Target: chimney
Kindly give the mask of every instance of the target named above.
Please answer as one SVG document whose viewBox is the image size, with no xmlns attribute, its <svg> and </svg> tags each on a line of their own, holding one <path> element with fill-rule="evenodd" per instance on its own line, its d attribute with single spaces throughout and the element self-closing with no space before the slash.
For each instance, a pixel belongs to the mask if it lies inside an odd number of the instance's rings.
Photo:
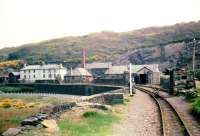
<svg viewBox="0 0 200 136">
<path fill-rule="evenodd" d="M 82 68 L 85 68 L 85 59 L 86 61 L 85 52 L 85 48 L 83 48 L 82 51 Z"/>
</svg>

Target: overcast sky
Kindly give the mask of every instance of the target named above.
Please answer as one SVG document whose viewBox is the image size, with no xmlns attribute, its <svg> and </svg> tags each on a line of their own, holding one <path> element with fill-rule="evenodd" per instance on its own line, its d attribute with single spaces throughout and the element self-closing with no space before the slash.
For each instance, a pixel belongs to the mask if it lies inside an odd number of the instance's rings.
<svg viewBox="0 0 200 136">
<path fill-rule="evenodd" d="M 0 48 L 11 46 L 15 46 L 27 43 L 36 42 L 43 40 L 60 37 L 82 35 L 105 30 L 119 32 L 132 30 L 150 26 L 158 26 L 169 25 L 181 22 L 195 21 L 200 20 L 200 0 L 0 0 Z"/>
</svg>

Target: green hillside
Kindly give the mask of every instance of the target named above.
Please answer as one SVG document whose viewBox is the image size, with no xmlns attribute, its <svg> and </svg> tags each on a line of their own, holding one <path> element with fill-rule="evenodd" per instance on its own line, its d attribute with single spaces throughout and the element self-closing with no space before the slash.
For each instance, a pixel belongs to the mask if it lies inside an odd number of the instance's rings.
<svg viewBox="0 0 200 136">
<path fill-rule="evenodd" d="M 177 24 L 172 26 L 160 27 L 151 27 L 127 32 L 119 33 L 109 32 L 105 31 L 96 33 L 92 33 L 88 35 L 76 37 L 66 37 L 44 41 L 38 43 L 30 44 L 23 45 L 18 47 L 1 49 L 0 52 L 0 60 L 25 60 L 29 63 L 36 63 L 40 61 L 55 62 L 80 62 L 81 58 L 81 51 L 83 47 L 86 48 L 88 62 L 97 61 L 111 61 L 115 60 L 120 56 L 124 54 L 137 48 L 150 47 L 161 45 L 165 45 L 167 43 L 179 42 L 186 39 L 191 39 L 194 37 L 200 37 L 200 21 L 198 22 L 194 22 Z"/>
</svg>

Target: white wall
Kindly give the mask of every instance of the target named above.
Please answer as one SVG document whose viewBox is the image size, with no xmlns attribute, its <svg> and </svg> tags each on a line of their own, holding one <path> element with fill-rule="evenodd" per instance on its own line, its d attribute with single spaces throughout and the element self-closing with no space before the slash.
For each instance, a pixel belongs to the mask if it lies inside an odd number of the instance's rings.
<svg viewBox="0 0 200 136">
<path fill-rule="evenodd" d="M 65 68 L 62 68 L 58 69 L 48 69 L 42 70 L 44 69 L 28 70 L 20 70 L 20 80 L 28 82 L 34 82 L 36 80 L 49 80 L 53 79 L 52 80 L 56 79 L 57 76 L 60 76 L 62 81 L 63 79 L 64 81 L 64 74 L 65 76 L 67 74 L 67 70 Z"/>
</svg>

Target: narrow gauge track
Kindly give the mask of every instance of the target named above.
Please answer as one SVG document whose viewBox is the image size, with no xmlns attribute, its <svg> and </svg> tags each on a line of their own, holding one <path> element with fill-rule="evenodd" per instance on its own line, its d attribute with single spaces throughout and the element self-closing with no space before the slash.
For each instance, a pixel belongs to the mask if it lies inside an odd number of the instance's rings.
<svg viewBox="0 0 200 136">
<path fill-rule="evenodd" d="M 166 136 L 191 136 L 189 132 L 184 125 L 184 124 L 180 117 L 176 111 L 170 103 L 162 97 L 160 96 L 155 92 L 154 93 L 153 88 L 148 88 L 151 89 L 152 89 L 152 91 L 148 90 L 143 87 L 136 86 L 138 87 L 135 88 L 146 93 L 150 95 L 155 101 L 158 106 L 160 112 L 161 128 L 161 135 Z"/>
</svg>

